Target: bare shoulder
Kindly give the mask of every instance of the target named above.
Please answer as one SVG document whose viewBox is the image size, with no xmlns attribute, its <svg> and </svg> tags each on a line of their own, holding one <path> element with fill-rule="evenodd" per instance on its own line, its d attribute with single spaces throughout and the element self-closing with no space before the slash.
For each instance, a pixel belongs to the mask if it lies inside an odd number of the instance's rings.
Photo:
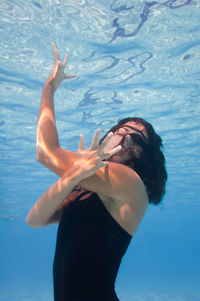
<svg viewBox="0 0 200 301">
<path fill-rule="evenodd" d="M 79 183 L 81 187 L 90 191 L 95 192 L 106 197 L 123 202 L 132 202 L 133 199 L 135 204 L 139 204 L 143 207 L 146 207 L 148 203 L 148 198 L 145 187 L 142 181 L 135 171 L 128 167 L 120 163 L 110 162 L 107 166 L 102 168 L 94 175 L 84 180 Z"/>
<path fill-rule="evenodd" d="M 147 194 L 146 189 L 142 181 L 136 172 L 128 167 L 120 164 L 116 165 L 112 163 L 110 167 L 110 172 L 114 177 L 113 181 L 118 182 L 114 189 L 113 196 L 98 194 L 107 209 L 113 217 L 129 234 L 134 235 L 140 223 L 143 218 L 149 203 Z"/>
<path fill-rule="evenodd" d="M 115 175 L 113 181 L 117 181 L 117 185 L 114 186 L 117 187 L 116 192 L 116 198 L 119 198 L 126 201 L 133 198 L 141 199 L 145 202 L 148 202 L 148 198 L 147 194 L 146 189 L 141 179 L 137 173 L 132 169 L 122 164 L 112 162 L 110 165 L 110 170 L 107 172 L 111 174 L 113 173 Z"/>
</svg>

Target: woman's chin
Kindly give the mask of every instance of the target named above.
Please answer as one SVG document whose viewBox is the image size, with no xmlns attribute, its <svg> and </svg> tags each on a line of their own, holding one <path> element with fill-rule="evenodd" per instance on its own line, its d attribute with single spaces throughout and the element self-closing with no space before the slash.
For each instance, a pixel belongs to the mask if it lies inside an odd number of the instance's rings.
<svg viewBox="0 0 200 301">
<path fill-rule="evenodd" d="M 122 161 L 123 161 L 121 156 L 117 154 L 113 155 L 113 156 L 109 158 L 109 161 L 118 163 L 122 163 Z"/>
</svg>

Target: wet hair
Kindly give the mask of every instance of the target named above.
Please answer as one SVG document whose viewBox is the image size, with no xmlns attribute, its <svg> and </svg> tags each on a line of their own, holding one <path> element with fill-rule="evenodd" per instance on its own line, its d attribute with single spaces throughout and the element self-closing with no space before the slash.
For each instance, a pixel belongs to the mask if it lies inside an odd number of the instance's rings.
<svg viewBox="0 0 200 301">
<path fill-rule="evenodd" d="M 122 127 L 126 123 L 132 121 L 138 124 L 143 125 L 146 130 L 148 137 L 147 137 L 140 131 L 131 126 L 127 126 L 135 130 L 133 134 L 129 134 L 131 138 L 135 144 L 139 145 L 142 150 L 139 155 L 135 156 L 133 152 L 131 155 L 131 159 L 123 163 L 131 168 L 139 175 L 145 186 L 148 194 L 149 202 L 156 205 L 160 203 L 165 193 L 165 187 L 167 179 L 167 173 L 165 165 L 165 158 L 161 148 L 163 148 L 162 140 L 160 136 L 156 133 L 152 125 L 143 119 L 138 117 L 129 117 L 119 121 L 118 124 L 111 128 L 101 140 L 100 142 L 104 139 L 109 132 L 114 132 L 118 129 Z"/>
</svg>

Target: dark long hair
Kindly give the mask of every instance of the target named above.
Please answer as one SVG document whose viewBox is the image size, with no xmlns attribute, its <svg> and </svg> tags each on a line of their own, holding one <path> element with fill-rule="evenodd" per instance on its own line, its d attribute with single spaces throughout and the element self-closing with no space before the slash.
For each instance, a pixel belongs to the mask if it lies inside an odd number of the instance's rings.
<svg viewBox="0 0 200 301">
<path fill-rule="evenodd" d="M 111 128 L 101 140 L 100 142 L 104 139 L 109 132 L 114 132 L 121 127 L 126 123 L 132 121 L 145 127 L 148 137 L 148 138 L 138 145 L 142 148 L 139 158 L 133 155 L 131 159 L 122 164 L 129 166 L 131 168 L 139 175 L 145 186 L 149 197 L 149 202 L 156 205 L 160 203 L 165 193 L 165 186 L 167 179 L 167 172 L 165 166 L 165 158 L 161 148 L 163 148 L 162 140 L 160 136 L 156 133 L 152 125 L 143 119 L 138 117 L 134 117 L 132 118 L 128 117 L 119 121 L 118 124 Z"/>
</svg>

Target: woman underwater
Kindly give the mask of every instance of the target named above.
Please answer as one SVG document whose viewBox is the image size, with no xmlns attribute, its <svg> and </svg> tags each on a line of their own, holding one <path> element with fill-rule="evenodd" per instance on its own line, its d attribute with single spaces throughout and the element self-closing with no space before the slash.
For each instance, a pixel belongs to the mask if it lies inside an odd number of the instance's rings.
<svg viewBox="0 0 200 301">
<path fill-rule="evenodd" d="M 67 54 L 61 63 L 58 52 L 53 42 L 52 45 L 55 62 L 54 67 L 44 86 L 42 95 L 37 128 L 37 161 L 61 177 L 37 201 L 29 212 L 26 220 L 27 224 L 33 227 L 40 227 L 59 222 L 53 269 L 54 283 L 54 301 L 115 301 L 119 300 L 115 292 L 115 281 L 121 261 L 144 215 L 149 203 L 159 204 L 165 192 L 165 185 L 167 178 L 165 166 L 165 159 L 161 150 L 162 140 L 155 132 L 152 126 L 142 118 L 127 118 L 122 120 L 108 132 L 99 144 L 100 132 L 99 128 L 96 132 L 91 145 L 89 149 L 85 150 L 84 136 L 80 135 L 80 144 L 77 152 L 66 150 L 60 147 L 54 112 L 54 93 L 64 79 L 76 78 L 76 74 L 68 75 L 64 72 L 67 61 Z"/>
</svg>

